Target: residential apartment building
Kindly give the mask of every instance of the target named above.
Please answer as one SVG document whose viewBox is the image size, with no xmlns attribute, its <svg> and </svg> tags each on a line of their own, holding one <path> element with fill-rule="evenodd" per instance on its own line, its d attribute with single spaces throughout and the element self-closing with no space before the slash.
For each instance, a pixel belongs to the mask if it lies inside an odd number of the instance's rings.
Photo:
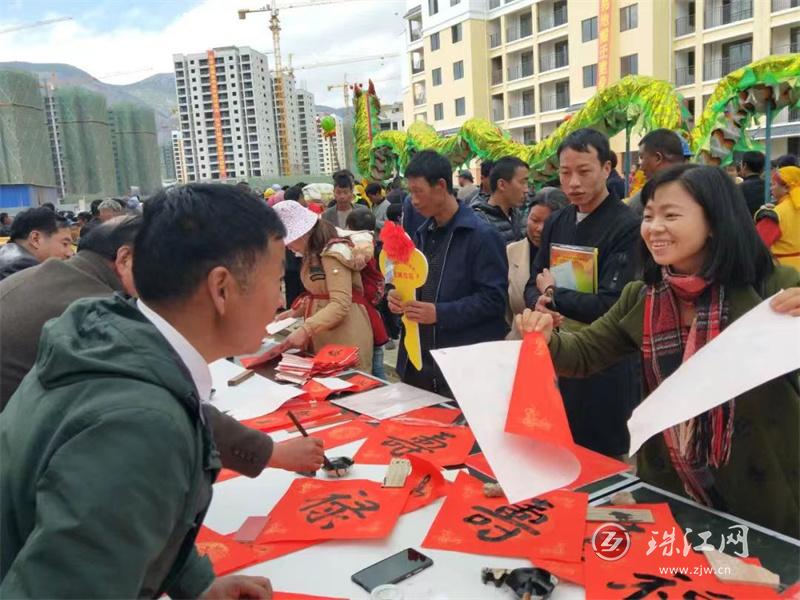
<svg viewBox="0 0 800 600">
<path fill-rule="evenodd" d="M 641 74 L 671 81 L 687 100 L 688 107 L 696 119 L 720 78 L 746 64 L 769 55 L 797 52 L 800 44 L 800 2 L 796 0 L 409 0 L 405 16 L 409 86 L 403 102 L 406 121 L 424 120 L 443 134 L 456 130 L 468 117 L 488 118 L 504 128 L 519 142 L 533 144 L 551 134 L 567 115 L 575 112 L 605 84 L 610 84 L 629 74 Z M 773 153 L 798 152 L 798 111 L 784 111 L 775 119 Z M 624 149 L 623 135 L 612 141 L 617 152 Z"/>
<path fill-rule="evenodd" d="M 176 79 L 176 86 L 186 181 L 200 181 L 222 179 L 239 179 L 254 176 L 264 177 L 279 174 L 269 66 L 266 56 L 248 47 L 230 47 L 210 49 L 206 53 L 173 55 Z"/>
<path fill-rule="evenodd" d="M 404 111 L 402 102 L 399 102 L 383 106 L 379 118 L 380 131 L 395 130 L 405 130 L 405 122 Z"/>
<path fill-rule="evenodd" d="M 284 71 L 282 78 L 284 88 L 285 112 L 279 109 L 275 95 L 277 91 L 277 81 L 273 73 L 271 77 L 271 86 L 273 113 L 273 119 L 275 124 L 274 135 L 276 142 L 273 152 L 276 156 L 279 169 L 281 169 L 284 144 L 280 143 L 278 121 L 284 118 L 286 137 L 285 146 L 288 150 L 289 160 L 288 158 L 289 173 L 280 172 L 281 175 L 298 174 L 303 174 L 302 145 L 300 130 L 300 120 L 295 76 L 290 71 Z"/>
<path fill-rule="evenodd" d="M 325 138 L 321 126 L 317 122 L 318 133 L 320 141 L 319 147 L 319 151 L 321 170 L 323 174 L 331 175 L 338 170 L 346 168 L 345 156 L 346 156 L 344 137 L 343 119 L 337 115 L 331 114 L 336 124 L 336 135 L 332 138 Z"/>
<path fill-rule="evenodd" d="M 185 157 L 185 152 L 184 141 L 180 131 L 174 130 L 171 133 L 171 141 L 172 159 L 174 166 L 175 179 L 179 183 L 188 183 L 188 178 Z"/>
<path fill-rule="evenodd" d="M 319 147 L 320 141 L 319 130 L 317 122 L 317 117 L 313 94 L 304 89 L 296 89 L 296 100 L 298 115 L 302 174 L 321 174 L 321 168 Z"/>
</svg>

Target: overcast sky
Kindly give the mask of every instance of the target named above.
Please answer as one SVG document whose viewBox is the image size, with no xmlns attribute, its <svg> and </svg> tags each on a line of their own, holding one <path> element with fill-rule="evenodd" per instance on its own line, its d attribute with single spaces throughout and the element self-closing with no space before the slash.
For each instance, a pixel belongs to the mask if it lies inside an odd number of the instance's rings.
<svg viewBox="0 0 800 600">
<path fill-rule="evenodd" d="M 202 52 L 215 46 L 246 45 L 265 52 L 273 49 L 267 13 L 249 15 L 245 21 L 238 20 L 236 8 L 258 8 L 266 0 L 0 0 L 0 30 L 20 24 L 66 16 L 73 20 L 0 35 L 0 61 L 57 62 L 74 65 L 107 83 L 122 84 L 134 82 L 160 72 L 172 72 L 172 54 Z M 402 62 L 405 0 L 338 0 L 320 6 L 281 10 L 281 45 L 285 63 L 293 53 L 293 65 L 299 65 L 391 53 L 399 54 L 382 61 L 359 62 L 309 70 L 296 70 L 296 76 L 315 96 L 315 103 L 338 107 L 344 103 L 341 89 L 327 90 L 328 85 L 342 82 L 346 74 L 350 82 L 373 78 L 379 96 L 384 103 L 402 100 L 401 66 Z M 279 0 L 280 7 L 310 0 Z"/>
</svg>

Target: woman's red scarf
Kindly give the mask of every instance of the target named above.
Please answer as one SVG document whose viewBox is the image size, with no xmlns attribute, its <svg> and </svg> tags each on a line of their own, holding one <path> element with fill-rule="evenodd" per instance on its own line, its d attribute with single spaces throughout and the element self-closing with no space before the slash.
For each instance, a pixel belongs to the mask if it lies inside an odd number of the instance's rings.
<svg viewBox="0 0 800 600">
<path fill-rule="evenodd" d="M 660 282 L 648 287 L 645 300 L 642 347 L 645 393 L 649 394 L 697 351 L 717 336 L 727 325 L 728 313 L 723 286 L 710 283 L 697 275 L 685 276 L 674 274 L 665 268 Z M 709 467 L 718 468 L 726 464 L 730 457 L 734 410 L 734 400 L 726 403 L 663 432 L 672 463 L 680 477 L 688 494 L 696 500 L 708 506 L 714 506 L 713 479 Z M 680 303 L 694 305 L 696 317 L 689 327 L 681 325 Z"/>
</svg>

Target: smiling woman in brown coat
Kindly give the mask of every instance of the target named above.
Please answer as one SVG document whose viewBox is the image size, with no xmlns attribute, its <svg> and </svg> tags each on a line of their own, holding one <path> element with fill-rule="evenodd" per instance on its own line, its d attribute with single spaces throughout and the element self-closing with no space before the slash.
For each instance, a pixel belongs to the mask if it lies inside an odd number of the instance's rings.
<svg viewBox="0 0 800 600">
<path fill-rule="evenodd" d="M 770 304 L 775 311 L 800 317 L 800 272 L 774 265 L 768 251 L 756 233 L 743 197 L 721 168 L 683 165 L 661 172 L 643 189 L 644 217 L 641 228 L 645 261 L 643 280 L 629 283 L 614 306 L 602 317 L 578 333 L 554 333 L 550 314 L 527 311 L 519 321 L 522 332 L 540 331 L 546 336 L 557 372 L 569 376 L 586 376 L 635 351 L 641 352 L 646 395 L 726 327 L 768 297 L 777 294 Z M 667 430 L 647 441 L 637 454 L 638 475 L 647 482 L 791 536 L 800 537 L 800 516 L 798 468 L 800 453 L 800 398 L 796 389 L 796 373 L 764 383 L 722 405 Z"/>
</svg>

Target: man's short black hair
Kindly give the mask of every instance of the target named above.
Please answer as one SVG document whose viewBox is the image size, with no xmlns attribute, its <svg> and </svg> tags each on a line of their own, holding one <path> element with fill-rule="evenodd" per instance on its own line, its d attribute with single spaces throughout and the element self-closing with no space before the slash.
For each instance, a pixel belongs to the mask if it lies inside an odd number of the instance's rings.
<svg viewBox="0 0 800 600">
<path fill-rule="evenodd" d="M 660 153 L 668 162 L 679 163 L 684 162 L 685 158 L 680 136 L 670 129 L 663 128 L 656 129 L 646 134 L 640 141 L 639 146 L 643 148 L 650 153 Z"/>
<path fill-rule="evenodd" d="M 377 182 L 370 182 L 366 187 L 364 192 L 368 195 L 373 195 L 378 194 L 382 192 L 383 188 L 381 184 Z"/>
<path fill-rule="evenodd" d="M 9 218 L 9 214 L 6 212 L 0 212 L 0 225 L 5 224 L 6 219 Z"/>
<path fill-rule="evenodd" d="M 297 185 L 291 187 L 284 192 L 284 200 L 292 200 L 297 201 L 303 196 L 302 189 Z"/>
<path fill-rule="evenodd" d="M 77 212 L 76 219 L 78 220 L 82 219 L 86 221 L 87 222 L 91 220 L 92 218 L 92 214 L 88 211 L 82 211 L 78 213 Z"/>
<path fill-rule="evenodd" d="M 490 160 L 484 160 L 481 164 L 481 178 L 488 178 L 494 165 L 494 161 Z"/>
<path fill-rule="evenodd" d="M 747 151 L 742 156 L 741 163 L 749 169 L 753 174 L 759 174 L 763 171 L 765 164 L 765 157 L 764 153 L 757 151 Z"/>
<path fill-rule="evenodd" d="M 354 185 L 353 179 L 349 175 L 339 172 L 333 175 L 333 182 L 334 188 L 353 189 Z"/>
<path fill-rule="evenodd" d="M 495 162 L 490 173 L 490 188 L 493 193 L 497 190 L 500 179 L 510 182 L 514 177 L 518 168 L 522 168 L 529 169 L 529 165 L 519 158 L 514 156 L 505 156 Z"/>
<path fill-rule="evenodd" d="M 792 154 L 785 154 L 775 159 L 772 163 L 773 168 L 781 168 L 789 166 L 800 166 L 800 162 L 797 156 Z"/>
<path fill-rule="evenodd" d="M 376 220 L 374 215 L 371 210 L 362 206 L 358 206 L 353 209 L 347 217 L 346 222 L 346 229 L 353 231 L 374 231 L 376 227 Z"/>
<path fill-rule="evenodd" d="M 92 251 L 110 261 L 115 261 L 119 247 L 126 246 L 133 247 L 135 238 L 141 228 L 142 220 L 141 215 L 129 215 L 115 218 L 96 226 L 86 235 L 81 237 L 78 246 L 78 252 L 85 251 Z"/>
<path fill-rule="evenodd" d="M 264 202 L 245 190 L 225 184 L 188 184 L 163 190 L 149 200 L 144 209 L 142 226 L 135 240 L 133 272 L 136 289 L 144 301 L 170 301 L 183 300 L 191 296 L 213 268 L 224 266 L 230 270 L 241 285 L 247 285 L 249 274 L 258 257 L 265 251 L 270 240 L 285 237 L 285 228 L 275 212 Z"/>
<path fill-rule="evenodd" d="M 56 213 L 55 206 L 52 202 L 46 202 L 42 204 L 41 205 L 42 208 L 46 208 Z"/>
<path fill-rule="evenodd" d="M 97 216 L 99 211 L 99 205 L 105 200 L 101 198 L 100 199 L 96 199 L 91 202 L 90 207 L 90 211 L 93 216 Z"/>
<path fill-rule="evenodd" d="M 59 216 L 51 209 L 41 206 L 42 207 L 31 208 L 18 213 L 13 222 L 10 229 L 10 241 L 23 240 L 27 239 L 32 231 L 36 230 L 48 236 L 54 235 L 59 229 L 70 227 L 68 221 L 64 218 Z"/>
<path fill-rule="evenodd" d="M 611 160 L 610 156 L 611 152 L 608 137 L 604 134 L 596 130 L 589 128 L 581 128 L 571 133 L 562 141 L 557 150 L 557 155 L 560 159 L 562 152 L 568 149 L 578 152 L 588 153 L 590 148 L 594 148 L 597 153 L 601 165 Z"/>
<path fill-rule="evenodd" d="M 461 178 L 466 179 L 471 182 L 474 182 L 474 180 L 472 172 L 468 170 L 461 170 L 458 174 L 458 178 Z"/>
<path fill-rule="evenodd" d="M 453 194 L 452 169 L 451 164 L 447 158 L 433 150 L 424 150 L 415 154 L 407 166 L 405 172 L 405 176 L 408 180 L 413 177 L 421 177 L 425 179 L 431 187 L 436 185 L 440 179 L 445 179 L 447 192 Z"/>
<path fill-rule="evenodd" d="M 611 153 L 610 151 L 609 159 L 611 163 L 611 166 L 612 170 L 616 170 L 616 169 L 618 165 L 618 159 L 616 153 L 612 151 Z"/>
</svg>

